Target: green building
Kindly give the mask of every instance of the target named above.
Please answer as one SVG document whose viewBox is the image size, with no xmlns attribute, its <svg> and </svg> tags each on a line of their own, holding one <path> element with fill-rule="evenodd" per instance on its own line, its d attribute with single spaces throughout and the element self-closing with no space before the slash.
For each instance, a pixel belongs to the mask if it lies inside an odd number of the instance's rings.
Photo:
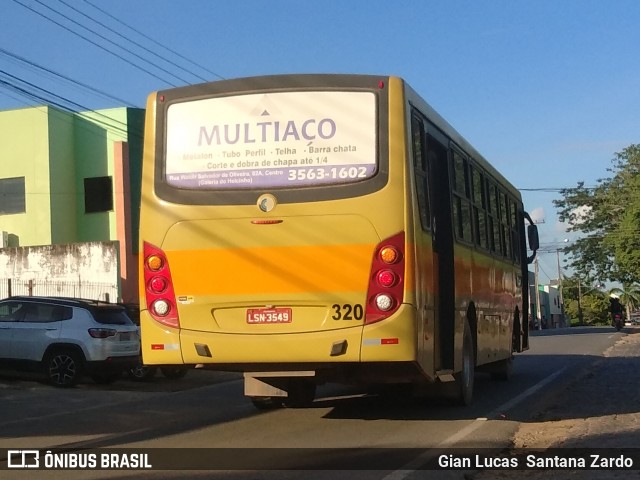
<svg viewBox="0 0 640 480">
<path fill-rule="evenodd" d="M 110 241 L 119 241 L 122 299 L 130 301 L 137 297 L 137 231 L 139 209 L 144 117 L 144 109 L 122 108 L 76 113 L 71 113 L 48 106 L 0 111 L 0 233 L 0 248 Z"/>
</svg>

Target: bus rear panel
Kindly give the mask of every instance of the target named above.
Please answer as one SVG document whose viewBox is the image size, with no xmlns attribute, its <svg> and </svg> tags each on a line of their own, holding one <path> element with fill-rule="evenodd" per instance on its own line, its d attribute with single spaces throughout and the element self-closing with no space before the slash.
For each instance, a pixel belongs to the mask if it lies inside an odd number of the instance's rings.
<svg viewBox="0 0 640 480">
<path fill-rule="evenodd" d="M 230 80 L 161 91 L 150 95 L 147 107 L 141 217 L 141 323 L 143 356 L 145 364 L 199 364 L 209 368 L 245 372 L 245 393 L 256 400 L 282 397 L 298 403 L 312 399 L 315 385 L 327 381 L 363 383 L 431 383 L 439 379 L 464 384 L 458 373 L 476 364 L 478 346 L 488 342 L 490 349 L 502 349 L 488 361 L 505 361 L 512 356 L 512 343 L 500 348 L 497 338 L 478 336 L 492 303 L 476 322 L 465 320 L 470 305 L 456 303 L 455 261 L 448 273 L 443 270 L 446 260 L 460 254 L 453 244 L 439 252 L 435 227 L 421 225 L 422 203 L 412 137 L 412 92 L 399 78 L 349 75 L 297 75 Z M 519 297 L 513 281 L 509 291 L 503 291 L 510 310 Z M 440 278 L 448 278 L 453 291 L 448 296 L 439 291 Z M 443 165 L 430 167 L 431 182 L 437 181 L 438 169 L 449 169 L 446 157 Z M 502 319 L 507 327 L 514 317 L 510 313 Z M 516 264 L 508 276 L 523 273 Z M 430 198 L 439 187 L 430 183 Z M 449 187 L 440 187 L 449 196 Z"/>
</svg>

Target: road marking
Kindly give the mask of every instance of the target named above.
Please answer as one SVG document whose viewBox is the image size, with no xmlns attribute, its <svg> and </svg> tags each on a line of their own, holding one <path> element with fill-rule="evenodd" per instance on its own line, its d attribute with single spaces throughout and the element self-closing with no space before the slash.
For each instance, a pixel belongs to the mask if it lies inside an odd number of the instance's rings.
<svg viewBox="0 0 640 480">
<path fill-rule="evenodd" d="M 568 368 L 566 365 L 565 367 L 557 371 L 545 379 L 541 381 L 531 387 L 521 394 L 490 412 L 488 416 L 491 417 L 498 415 L 506 410 L 510 409 L 521 402 L 526 398 L 530 396 L 547 385 L 553 381 L 559 376 L 565 372 Z"/>
<path fill-rule="evenodd" d="M 400 468 L 385 476 L 382 480 L 403 480 L 434 458 L 443 453 L 447 447 L 450 447 L 484 425 L 489 420 L 512 408 L 550 383 L 567 370 L 568 367 L 565 367 L 529 388 L 516 397 L 492 410 L 486 417 L 479 417 L 469 424 L 454 434 L 445 439 L 433 448 L 425 451 Z"/>
</svg>

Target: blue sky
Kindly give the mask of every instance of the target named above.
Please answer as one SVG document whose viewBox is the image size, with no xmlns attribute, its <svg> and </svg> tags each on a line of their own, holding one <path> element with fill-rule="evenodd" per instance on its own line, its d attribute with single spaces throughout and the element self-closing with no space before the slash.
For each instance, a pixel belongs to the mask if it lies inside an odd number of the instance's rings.
<svg viewBox="0 0 640 480">
<path fill-rule="evenodd" d="M 606 175 L 615 152 L 640 141 L 640 2 L 633 0 L 596 1 L 592 0 L 487 0 L 483 1 L 427 0 L 325 0 L 318 2 L 295 0 L 108 0 L 0 0 L 0 81 L 18 85 L 21 79 L 89 109 L 117 107 L 125 104 L 142 107 L 149 92 L 170 86 L 224 78 L 283 73 L 361 73 L 401 75 L 519 189 L 549 189 L 575 186 L 580 180 L 591 186 Z M 526 207 L 536 218 L 545 218 L 540 230 L 543 245 L 555 245 L 569 236 L 561 230 L 552 201 L 558 193 L 522 191 Z M 23 96 L 0 82 L 0 111 L 43 103 Z M 15 55 L 87 85 L 110 97 L 91 92 L 16 60 Z M 556 254 L 542 254 L 541 281 L 557 277 Z M 104 11 L 161 44 L 156 44 L 105 15 Z M 77 25 L 85 26 L 126 48 L 122 50 Z M 93 22 L 89 16 L 123 35 L 127 40 Z"/>
</svg>

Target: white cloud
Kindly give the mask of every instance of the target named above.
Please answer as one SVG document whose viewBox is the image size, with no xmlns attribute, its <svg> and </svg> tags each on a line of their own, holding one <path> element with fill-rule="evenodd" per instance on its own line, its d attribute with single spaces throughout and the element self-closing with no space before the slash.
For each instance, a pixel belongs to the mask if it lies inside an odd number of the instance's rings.
<svg viewBox="0 0 640 480">
<path fill-rule="evenodd" d="M 570 223 L 573 225 L 579 225 L 583 223 L 588 220 L 592 212 L 592 207 L 584 205 L 577 208 L 571 211 L 570 218 L 571 218 Z"/>
<path fill-rule="evenodd" d="M 545 217 L 545 213 L 544 208 L 540 207 L 533 209 L 530 213 L 530 215 L 534 223 L 544 223 Z"/>
</svg>

